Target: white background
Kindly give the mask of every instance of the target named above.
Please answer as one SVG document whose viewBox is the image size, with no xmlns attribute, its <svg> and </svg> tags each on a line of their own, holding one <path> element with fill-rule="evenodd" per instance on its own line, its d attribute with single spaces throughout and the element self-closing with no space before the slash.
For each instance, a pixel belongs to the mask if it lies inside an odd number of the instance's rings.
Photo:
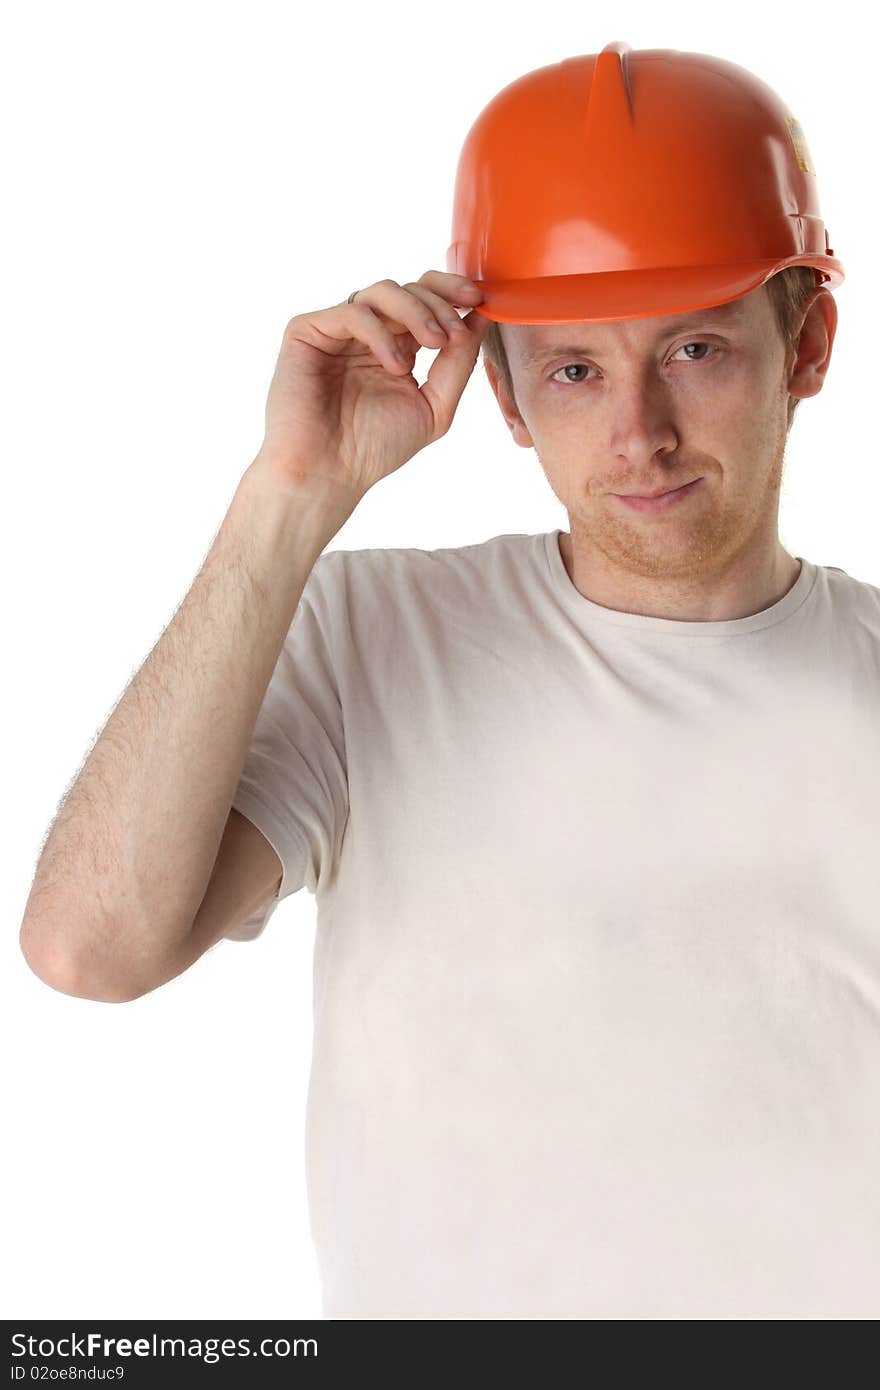
<svg viewBox="0 0 880 1390">
<path fill-rule="evenodd" d="M 457 154 L 471 124 L 496 91 L 527 71 L 612 42 L 717 54 L 767 80 L 801 124 L 817 171 L 821 211 L 848 279 L 836 292 L 840 322 L 825 390 L 801 404 L 789 443 L 779 533 L 788 551 L 880 585 L 875 391 L 876 111 L 874 57 L 853 4 L 804 5 L 769 24 L 767 6 L 617 3 L 611 8 L 500 4 L 225 4 L 151 0 L 151 4 L 35 3 L 8 10 L 0 37 L 3 174 L 2 412 L 5 778 L 2 895 L 3 1217 L 2 1316 L 27 1318 L 319 1317 L 320 1290 L 306 1207 L 303 1138 L 311 1038 L 311 972 L 315 901 L 305 890 L 286 900 L 255 943 L 223 942 L 177 980 L 127 1005 L 108 1005 L 60 995 L 28 971 L 17 934 L 45 830 L 112 708 L 189 588 L 262 434 L 264 404 L 285 324 L 294 313 L 338 303 L 353 289 L 389 276 L 402 283 L 445 264 Z M 568 523 L 532 452 L 513 445 L 479 361 L 448 435 L 374 488 L 328 548 L 460 546 L 506 532 L 542 532 Z M 422 382 L 433 354 L 421 352 L 415 373 Z"/>
</svg>

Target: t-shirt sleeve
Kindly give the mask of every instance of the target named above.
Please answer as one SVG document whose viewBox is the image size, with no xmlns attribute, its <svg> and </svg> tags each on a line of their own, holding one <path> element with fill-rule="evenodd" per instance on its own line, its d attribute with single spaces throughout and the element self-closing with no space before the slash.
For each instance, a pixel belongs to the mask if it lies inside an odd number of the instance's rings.
<svg viewBox="0 0 880 1390">
<path fill-rule="evenodd" d="M 333 582 L 337 574 L 334 551 L 320 557 L 309 575 L 261 705 L 232 806 L 259 828 L 278 854 L 284 871 L 277 893 L 228 934 L 227 939 L 252 940 L 262 932 L 281 900 L 305 886 L 314 895 L 332 872 L 337 860 L 348 813 L 348 785 L 341 704 L 333 661 Z"/>
</svg>

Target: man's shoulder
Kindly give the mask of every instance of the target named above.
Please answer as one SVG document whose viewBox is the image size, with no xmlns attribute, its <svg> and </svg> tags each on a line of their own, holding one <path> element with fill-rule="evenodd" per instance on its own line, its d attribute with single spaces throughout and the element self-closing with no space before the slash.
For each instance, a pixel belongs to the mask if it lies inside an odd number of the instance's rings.
<svg viewBox="0 0 880 1390">
<path fill-rule="evenodd" d="M 481 629 L 500 621 L 514 621 L 519 613 L 540 601 L 541 581 L 550 577 L 546 534 L 506 533 L 459 546 L 338 548 L 325 552 L 318 562 L 311 591 L 328 624 L 341 629 L 352 623 L 363 631 L 375 633 L 378 625 L 434 625 L 440 620 L 462 630 Z"/>
<path fill-rule="evenodd" d="M 423 575 L 428 582 L 510 567 L 520 568 L 541 554 L 546 539 L 544 533 L 504 533 L 479 541 L 457 546 L 428 548 L 418 547 L 369 547 L 353 549 L 340 547 L 324 552 L 316 566 L 329 584 L 343 584 L 355 579 L 386 581 L 391 584 L 416 580 Z"/>
<path fill-rule="evenodd" d="M 833 605 L 842 610 L 876 623 L 880 617 L 880 585 L 857 577 L 840 567 L 828 565 L 817 566 L 822 576 Z"/>
</svg>

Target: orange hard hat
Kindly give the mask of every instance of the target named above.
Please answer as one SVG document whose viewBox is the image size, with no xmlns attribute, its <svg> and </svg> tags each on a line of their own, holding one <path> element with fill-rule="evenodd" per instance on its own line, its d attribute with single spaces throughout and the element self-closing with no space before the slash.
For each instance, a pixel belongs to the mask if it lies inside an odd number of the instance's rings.
<svg viewBox="0 0 880 1390">
<path fill-rule="evenodd" d="M 816 178 L 801 126 L 770 86 L 739 65 L 710 55 L 661 49 L 634 50 L 625 42 L 612 42 L 598 54 L 575 56 L 527 73 L 501 90 L 481 112 L 466 137 L 457 168 L 451 243 L 446 256 L 447 270 L 478 282 L 485 298 L 475 311 L 493 322 L 534 324 L 616 320 L 694 310 L 739 298 L 791 265 L 814 266 L 817 285 L 837 286 L 845 278 L 820 215 Z"/>
</svg>

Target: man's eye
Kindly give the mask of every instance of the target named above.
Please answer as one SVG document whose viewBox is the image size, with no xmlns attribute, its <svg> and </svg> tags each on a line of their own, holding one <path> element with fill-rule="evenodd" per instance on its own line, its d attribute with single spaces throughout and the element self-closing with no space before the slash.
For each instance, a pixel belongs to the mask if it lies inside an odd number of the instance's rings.
<svg viewBox="0 0 880 1390">
<path fill-rule="evenodd" d="M 550 380 L 556 380 L 561 372 L 567 372 L 573 369 L 576 370 L 591 371 L 595 370 L 586 364 L 570 363 L 563 366 L 551 375 Z M 574 384 L 580 384 L 585 378 L 581 378 L 576 380 L 570 376 L 565 379 L 570 382 L 574 381 Z"/>
<path fill-rule="evenodd" d="M 717 345 L 702 341 L 695 341 L 682 345 L 673 356 L 687 348 L 694 347 L 703 347 L 708 349 L 713 353 L 721 352 L 721 348 Z M 707 360 L 707 358 L 701 358 L 697 359 L 691 358 L 687 360 L 694 361 L 702 361 Z"/>
<path fill-rule="evenodd" d="M 569 363 L 562 366 L 552 374 L 550 380 L 557 380 L 560 372 L 567 372 L 573 369 L 588 372 L 597 370 L 587 364 L 577 363 Z M 701 341 L 694 341 L 680 346 L 673 355 L 674 356 L 688 348 L 699 347 L 710 349 L 710 352 L 716 354 L 723 350 L 717 345 Z M 588 378 L 582 377 L 576 379 L 570 376 L 564 379 L 573 384 L 581 384 Z M 685 360 L 693 362 L 700 362 L 708 360 L 708 356 L 697 358 L 691 357 Z"/>
</svg>

